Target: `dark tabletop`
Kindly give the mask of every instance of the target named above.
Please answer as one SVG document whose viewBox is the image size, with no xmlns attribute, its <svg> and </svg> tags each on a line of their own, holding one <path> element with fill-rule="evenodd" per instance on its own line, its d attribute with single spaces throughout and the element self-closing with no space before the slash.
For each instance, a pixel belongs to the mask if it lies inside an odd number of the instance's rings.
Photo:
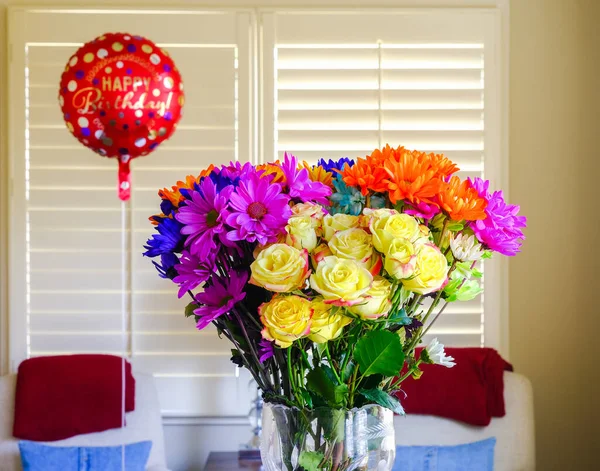
<svg viewBox="0 0 600 471">
<path fill-rule="evenodd" d="M 257 471 L 261 470 L 261 462 L 257 460 L 238 460 L 238 452 L 211 452 L 208 459 L 205 471 L 234 471 L 238 470 L 251 471 Z"/>
</svg>

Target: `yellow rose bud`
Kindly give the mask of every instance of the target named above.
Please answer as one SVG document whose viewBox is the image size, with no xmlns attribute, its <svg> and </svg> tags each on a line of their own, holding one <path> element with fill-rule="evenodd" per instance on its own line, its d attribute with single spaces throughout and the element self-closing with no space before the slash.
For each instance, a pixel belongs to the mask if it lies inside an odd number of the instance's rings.
<svg viewBox="0 0 600 471">
<path fill-rule="evenodd" d="M 315 273 L 311 276 L 310 281 L 311 287 L 323 296 L 327 304 L 333 304 L 339 306 L 349 306 L 359 303 L 363 301 L 363 295 L 369 290 L 373 277 L 365 267 L 353 260 L 343 259 L 333 256 L 329 256 L 324 258 L 319 264 Z"/>
<path fill-rule="evenodd" d="M 273 244 L 260 252 L 255 260 L 251 265 L 251 276 L 250 283 L 266 288 L 268 290 L 278 292 L 290 292 L 303 287 L 306 279 L 310 273 L 308 261 L 308 254 L 307 250 L 300 250 L 285 244 Z"/>
<path fill-rule="evenodd" d="M 288 219 L 288 223 L 286 227 L 287 234 L 286 243 L 298 249 L 307 249 L 310 253 L 317 245 L 317 235 L 310 216 L 296 216 Z"/>
<path fill-rule="evenodd" d="M 443 287 L 447 280 L 449 268 L 447 260 L 438 247 L 430 243 L 419 246 L 416 261 L 416 274 L 413 278 L 401 280 L 406 290 L 421 294 L 427 294 L 438 290 Z"/>
<path fill-rule="evenodd" d="M 322 243 L 314 249 L 311 255 L 311 260 L 314 268 L 316 268 L 321 260 L 328 256 L 333 255 L 327 243 Z"/>
<path fill-rule="evenodd" d="M 330 304 L 326 304 L 321 296 L 312 300 L 311 305 L 313 310 L 313 314 L 310 331 L 309 339 L 316 343 L 323 343 L 336 338 L 341 334 L 345 326 L 352 322 L 352 318 L 342 314 L 341 309 L 335 312 Z"/>
<path fill-rule="evenodd" d="M 399 213 L 397 211 L 388 209 L 379 209 L 371 212 L 370 229 L 373 236 L 373 244 L 376 249 L 383 254 L 387 253 L 389 246 L 394 239 L 399 238 L 404 238 L 412 242 L 419 238 L 421 234 L 418 221 L 413 217 L 407 214 Z"/>
<path fill-rule="evenodd" d="M 323 228 L 323 236 L 325 240 L 329 241 L 336 232 L 345 230 L 347 229 L 359 227 L 360 223 L 360 218 L 357 216 L 343 214 L 330 215 L 325 215 L 322 222 Z"/>
<path fill-rule="evenodd" d="M 414 273 L 416 268 L 416 250 L 414 245 L 409 240 L 402 238 L 397 238 L 392 241 L 388 248 L 385 258 L 384 267 L 388 274 L 399 280 L 411 277 Z"/>
<path fill-rule="evenodd" d="M 299 296 L 294 295 L 288 296 L 280 295 L 276 295 L 268 302 L 261 304 L 258 310 L 261 322 L 265 328 L 262 331 L 262 337 L 267 340 L 274 341 L 280 348 L 287 348 L 296 340 L 305 337 L 310 334 L 311 321 L 313 312 L 310 301 Z"/>
<path fill-rule="evenodd" d="M 372 320 L 383 316 L 387 316 L 392 306 L 391 299 L 392 285 L 388 280 L 380 276 L 375 276 L 370 288 L 366 293 L 365 302 L 349 307 L 349 311 L 357 315 L 366 320 Z"/>
<path fill-rule="evenodd" d="M 324 215 L 325 214 L 323 210 L 322 206 L 314 203 L 306 202 L 308 203 L 299 203 L 294 205 L 291 209 L 294 217 L 303 217 L 307 216 L 310 217 L 312 225 L 317 231 L 320 229 Z"/>
</svg>

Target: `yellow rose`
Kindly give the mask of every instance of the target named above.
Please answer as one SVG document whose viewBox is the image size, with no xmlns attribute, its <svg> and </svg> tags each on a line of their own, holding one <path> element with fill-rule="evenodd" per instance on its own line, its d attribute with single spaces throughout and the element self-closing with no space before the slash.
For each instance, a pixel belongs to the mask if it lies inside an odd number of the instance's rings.
<svg viewBox="0 0 600 471">
<path fill-rule="evenodd" d="M 343 214 L 330 215 L 325 215 L 322 222 L 323 228 L 323 236 L 325 240 L 329 241 L 336 232 L 345 230 L 347 229 L 359 227 L 360 223 L 360 218 L 357 216 Z"/>
<path fill-rule="evenodd" d="M 311 255 L 311 260 L 314 268 L 316 268 L 321 260 L 328 256 L 333 255 L 327 243 L 322 243 L 314 249 Z"/>
<path fill-rule="evenodd" d="M 336 232 L 329 242 L 329 247 L 333 255 L 342 258 L 355 260 L 368 269 L 372 275 L 376 275 L 380 273 L 383 265 L 381 258 L 373 249 L 371 235 L 364 230 L 359 228 L 354 228 Z"/>
<path fill-rule="evenodd" d="M 364 229 L 357 228 L 336 232 L 331 238 L 328 244 L 333 254 L 341 258 L 355 260 L 363 264 L 370 260 L 373 253 L 372 237 Z"/>
<path fill-rule="evenodd" d="M 414 274 L 416 266 L 416 250 L 414 245 L 407 239 L 401 238 L 397 238 L 392 241 L 388 248 L 385 258 L 384 267 L 388 274 L 399 280 L 411 277 Z"/>
<path fill-rule="evenodd" d="M 318 297 L 312 300 L 311 305 L 313 312 L 312 322 L 311 325 L 309 339 L 316 343 L 323 343 L 336 338 L 341 334 L 345 326 L 352 322 L 352 318 L 346 316 L 341 313 L 341 309 L 336 313 L 334 313 L 332 306 L 325 303 L 323 297 Z"/>
<path fill-rule="evenodd" d="M 311 287 L 318 292 L 324 297 L 326 303 L 341 306 L 348 306 L 362 302 L 364 293 L 366 293 L 370 287 L 373 277 L 365 267 L 353 260 L 343 259 L 333 256 L 329 256 L 324 258 L 318 265 L 316 272 L 311 276 L 310 281 Z"/>
<path fill-rule="evenodd" d="M 296 216 L 288 218 L 288 223 L 286 227 L 287 234 L 286 243 L 298 249 L 307 249 L 310 253 L 317 245 L 317 235 L 310 216 Z"/>
<path fill-rule="evenodd" d="M 406 290 L 421 294 L 427 294 L 438 290 L 446 284 L 449 268 L 447 260 L 438 247 L 430 243 L 419 246 L 416 261 L 416 274 L 413 278 L 401 280 Z"/>
<path fill-rule="evenodd" d="M 300 203 L 296 204 L 291 208 L 293 217 L 303 217 L 308 216 L 311 220 L 312 225 L 319 233 L 324 215 L 324 212 L 322 206 L 314 203 L 307 202 L 305 203 Z"/>
<path fill-rule="evenodd" d="M 359 316 L 365 320 L 372 320 L 383 316 L 387 316 L 392 306 L 391 299 L 392 285 L 388 280 L 380 276 L 376 276 L 374 279 L 370 288 L 366 293 L 365 302 L 349 307 L 349 311 Z"/>
<path fill-rule="evenodd" d="M 382 209 L 373 211 L 370 220 L 370 229 L 373 236 L 373 244 L 375 248 L 383 254 L 387 253 L 389 246 L 394 239 L 399 238 L 404 238 L 413 243 L 421 234 L 418 221 L 413 217 L 407 214 L 399 213 L 394 210 Z"/>
<path fill-rule="evenodd" d="M 262 304 L 258 309 L 261 322 L 265 328 L 262 331 L 262 337 L 270 341 L 274 341 L 280 348 L 287 348 L 296 340 L 305 337 L 310 334 L 311 321 L 313 313 L 310 301 L 299 296 L 293 295 L 289 296 L 281 295 L 276 295 L 268 302 Z"/>
<path fill-rule="evenodd" d="M 266 288 L 268 290 L 278 292 L 290 292 L 303 287 L 306 279 L 310 273 L 308 261 L 308 254 L 307 250 L 300 250 L 285 244 L 273 244 L 260 252 L 251 266 L 251 276 L 250 283 Z"/>
</svg>

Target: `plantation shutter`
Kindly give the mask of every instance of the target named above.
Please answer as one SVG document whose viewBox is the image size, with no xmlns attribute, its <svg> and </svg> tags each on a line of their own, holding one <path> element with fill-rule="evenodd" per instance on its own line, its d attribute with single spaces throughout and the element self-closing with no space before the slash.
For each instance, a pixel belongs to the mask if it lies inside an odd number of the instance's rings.
<svg viewBox="0 0 600 471">
<path fill-rule="evenodd" d="M 96 352 L 128 355 L 135 367 L 154 373 L 164 415 L 247 415 L 252 390 L 243 372 L 241 378 L 230 360 L 229 342 L 219 339 L 214 329 L 197 332 L 192 319 L 185 319 L 183 314 L 187 299 L 177 300 L 175 284 L 159 278 L 149 259 L 142 257 L 143 244 L 154 231 L 147 218 L 159 211 L 158 188 L 168 187 L 211 164 L 250 160 L 251 59 L 250 54 L 251 14 L 246 12 L 151 11 L 15 10 L 11 21 L 13 109 L 15 142 L 12 149 L 14 166 L 14 233 L 11 245 L 13 294 L 20 293 L 12 302 L 13 332 L 22 332 L 21 337 L 13 335 L 13 358 L 72 353 Z M 102 158 L 81 146 L 66 130 L 57 100 L 59 78 L 69 57 L 80 45 L 106 32 L 129 32 L 147 37 L 169 52 L 182 74 L 186 96 L 185 114 L 172 139 L 148 156 L 132 162 L 132 195 L 124 229 L 131 250 L 122 252 L 122 208 L 116 193 L 117 160 Z M 122 328 L 122 307 L 127 311 L 125 332 Z"/>
<path fill-rule="evenodd" d="M 495 18 L 487 12 L 438 10 L 371 12 L 362 10 L 353 12 L 278 12 L 262 14 L 263 34 L 264 160 L 281 159 L 285 150 L 312 164 L 320 158 L 363 157 L 384 144 L 445 154 L 459 165 L 461 178 L 484 175 L 484 162 L 498 158 L 497 144 L 498 124 L 495 115 L 495 63 L 498 59 L 493 45 Z M 444 343 L 455 346 L 481 345 L 485 343 L 483 299 L 479 297 L 470 302 L 451 304 L 424 340 L 437 336 Z"/>
</svg>

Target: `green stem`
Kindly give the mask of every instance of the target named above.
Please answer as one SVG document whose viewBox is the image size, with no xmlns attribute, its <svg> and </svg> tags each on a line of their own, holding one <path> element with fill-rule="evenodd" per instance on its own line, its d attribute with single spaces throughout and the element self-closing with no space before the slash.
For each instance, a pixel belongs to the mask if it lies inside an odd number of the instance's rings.
<svg viewBox="0 0 600 471">
<path fill-rule="evenodd" d="M 296 401 L 300 407 L 302 406 L 300 398 L 297 393 L 294 375 L 292 371 L 292 364 L 291 360 L 292 354 L 292 346 L 287 348 L 287 366 L 288 376 L 292 392 Z"/>
<path fill-rule="evenodd" d="M 449 220 L 447 217 L 444 222 L 444 224 L 441 233 L 438 243 L 438 246 L 441 248 L 449 222 Z"/>
<path fill-rule="evenodd" d="M 390 387 L 392 390 L 396 389 L 398 385 L 399 385 L 412 374 L 413 370 L 417 368 L 422 362 L 423 361 L 419 359 L 416 364 L 412 367 L 402 376 L 396 380 L 397 381 L 391 383 Z"/>
<path fill-rule="evenodd" d="M 349 396 L 349 402 L 348 407 L 351 408 L 354 406 L 354 396 L 356 385 L 356 377 L 358 373 L 358 368 L 359 367 L 355 366 L 351 377 L 350 384 L 351 384 Z"/>
<path fill-rule="evenodd" d="M 233 309 L 232 311 L 238 322 L 241 328 L 244 337 L 248 345 L 248 348 L 256 364 L 259 371 L 259 375 L 263 378 L 264 385 L 268 387 L 268 390 L 273 390 L 273 386 L 270 384 L 270 380 L 265 372 L 262 364 L 259 359 L 251 342 L 248 335 L 244 324 L 237 310 Z M 268 391 L 263 388 L 264 392 Z"/>
<path fill-rule="evenodd" d="M 327 341 L 325 344 L 325 353 L 327 357 L 330 366 L 335 376 L 339 383 L 339 384 L 343 384 L 343 383 L 333 363 L 333 361 L 330 354 L 329 348 L 329 344 Z"/>
</svg>

